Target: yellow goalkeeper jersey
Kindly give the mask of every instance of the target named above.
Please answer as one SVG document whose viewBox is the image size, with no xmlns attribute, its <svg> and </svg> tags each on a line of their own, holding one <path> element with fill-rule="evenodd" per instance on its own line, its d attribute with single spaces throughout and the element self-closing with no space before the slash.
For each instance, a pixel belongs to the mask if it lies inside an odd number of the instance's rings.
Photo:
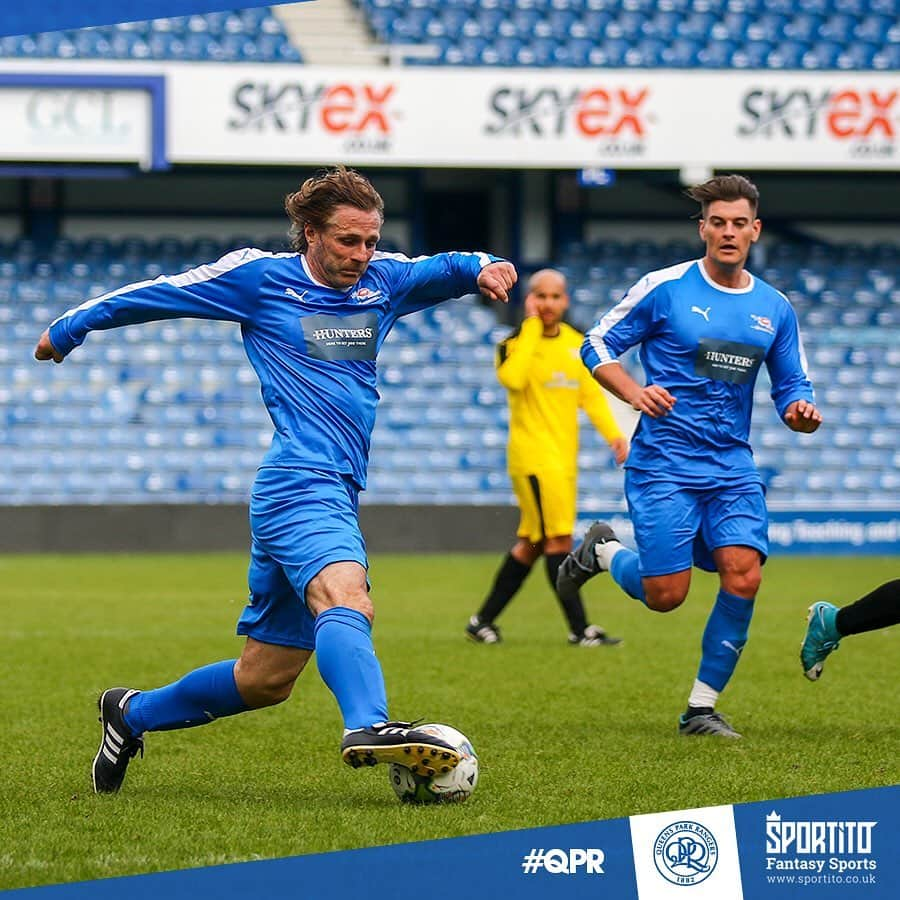
<svg viewBox="0 0 900 900">
<path fill-rule="evenodd" d="M 516 331 L 498 345 L 496 359 L 498 381 L 507 389 L 510 413 L 508 451 L 508 470 L 511 475 L 533 474 L 551 470 L 574 473 L 577 467 L 579 425 L 577 411 L 581 407 L 608 443 L 623 436 L 612 414 L 602 390 L 582 363 L 580 352 L 583 334 L 565 323 L 560 323 L 560 333 L 554 337 L 544 337 L 541 319 L 529 316 Z"/>
</svg>

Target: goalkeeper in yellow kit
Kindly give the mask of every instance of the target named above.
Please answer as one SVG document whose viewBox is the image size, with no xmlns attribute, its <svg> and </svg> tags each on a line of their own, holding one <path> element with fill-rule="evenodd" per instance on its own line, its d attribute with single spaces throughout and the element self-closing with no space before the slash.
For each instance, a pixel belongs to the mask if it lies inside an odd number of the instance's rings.
<svg viewBox="0 0 900 900">
<path fill-rule="evenodd" d="M 508 391 L 510 414 L 508 450 L 508 469 L 521 514 L 517 541 L 503 561 L 487 599 L 465 628 L 468 638 L 480 643 L 497 643 L 502 639 L 495 620 L 511 601 L 539 557 L 544 554 L 549 581 L 560 602 L 569 627 L 569 643 L 590 647 L 620 642 L 588 622 L 579 592 L 556 593 L 556 574 L 564 558 L 571 550 L 577 498 L 578 408 L 582 408 L 609 445 L 618 464 L 625 462 L 629 444 L 617 425 L 602 390 L 582 364 L 579 354 L 584 335 L 562 321 L 569 302 L 565 277 L 554 269 L 543 269 L 530 277 L 523 324 L 499 345 L 496 360 L 498 380 Z"/>
</svg>

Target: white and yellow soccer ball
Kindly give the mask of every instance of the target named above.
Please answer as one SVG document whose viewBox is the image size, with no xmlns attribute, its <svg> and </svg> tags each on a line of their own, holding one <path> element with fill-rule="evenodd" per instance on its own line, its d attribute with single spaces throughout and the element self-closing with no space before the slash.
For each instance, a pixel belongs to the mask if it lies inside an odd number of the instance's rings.
<svg viewBox="0 0 900 900">
<path fill-rule="evenodd" d="M 465 801 L 471 796 L 478 782 L 479 768 L 477 755 L 469 739 L 459 731 L 446 724 L 433 723 L 415 726 L 417 731 L 423 731 L 450 743 L 461 755 L 460 763 L 448 772 L 431 776 L 415 773 L 408 768 L 396 763 L 389 765 L 389 780 L 400 801 L 411 803 L 444 803 Z"/>
</svg>

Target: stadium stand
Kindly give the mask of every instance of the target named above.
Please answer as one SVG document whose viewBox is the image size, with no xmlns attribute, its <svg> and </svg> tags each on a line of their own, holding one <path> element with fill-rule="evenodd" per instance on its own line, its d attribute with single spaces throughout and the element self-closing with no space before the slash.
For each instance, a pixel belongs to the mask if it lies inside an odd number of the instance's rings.
<svg viewBox="0 0 900 900">
<path fill-rule="evenodd" d="M 900 22 L 894 0 L 640 0 L 386 0 L 355 0 L 378 40 L 390 45 L 435 46 L 436 56 L 424 59 L 420 53 L 403 58 L 406 64 L 419 65 L 668 68 L 804 69 L 894 70 L 900 67 Z"/>
<path fill-rule="evenodd" d="M 355 62 L 393 60 L 408 65 L 656 68 L 705 68 L 893 71 L 900 68 L 900 27 L 895 0 L 666 0 L 348 0 L 371 35 L 371 47 L 354 48 Z M 302 27 L 313 22 L 309 12 L 299 18 L 301 37 L 291 40 L 284 26 L 296 18 L 296 13 L 260 7 L 24 36 L 0 37 L 0 58 L 156 59 L 227 62 L 303 62 Z M 358 25 L 345 15 L 346 28 Z"/>
<path fill-rule="evenodd" d="M 302 54 L 289 39 L 281 22 L 269 6 L 196 15 L 161 18 L 148 21 L 29 35 L 0 37 L 0 58 L 127 59 L 167 59 L 184 61 L 241 62 L 303 62 Z"/>
<path fill-rule="evenodd" d="M 8 463 L 0 470 L 0 490 L 6 504 L 105 503 L 206 503 L 243 501 L 272 432 L 255 377 L 245 358 L 236 326 L 193 319 L 162 322 L 89 336 L 88 345 L 59 367 L 35 365 L 30 355 L 40 331 L 65 308 L 125 283 L 184 269 L 246 244 L 284 250 L 283 235 L 253 240 L 106 239 L 60 240 L 45 249 L 24 238 L 0 245 L 0 452 Z M 895 503 L 900 455 L 900 353 L 895 338 L 900 322 L 900 246 L 894 243 L 840 244 L 775 243 L 754 270 L 787 292 L 800 317 L 811 373 L 829 426 L 813 437 L 792 434 L 777 420 L 764 371 L 757 386 L 754 445 L 773 508 L 875 508 Z M 365 503 L 508 504 L 512 498 L 505 470 L 506 400 L 494 377 L 493 346 L 509 329 L 475 298 L 466 298 L 400 320 L 384 347 L 378 364 L 382 402 L 373 439 L 370 484 Z M 609 241 L 596 245 L 572 244 L 560 263 L 574 287 L 571 320 L 584 328 L 645 271 L 698 255 L 694 244 Z M 582 507 L 624 509 L 621 475 L 599 437 L 586 425 L 580 454 Z"/>
</svg>

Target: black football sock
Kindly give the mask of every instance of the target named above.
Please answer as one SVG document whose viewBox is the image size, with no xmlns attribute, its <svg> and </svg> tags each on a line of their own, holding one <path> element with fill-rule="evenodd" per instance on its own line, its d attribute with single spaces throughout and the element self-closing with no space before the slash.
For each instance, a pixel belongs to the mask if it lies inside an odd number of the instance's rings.
<svg viewBox="0 0 900 900">
<path fill-rule="evenodd" d="M 841 608 L 836 614 L 835 625 L 839 633 L 843 636 L 861 633 L 883 628 L 900 623 L 900 578 L 883 584 L 851 605 Z"/>
<path fill-rule="evenodd" d="M 560 593 L 555 586 L 559 569 L 567 554 L 563 553 L 545 555 L 546 571 L 552 588 L 557 597 L 571 632 L 580 637 L 588 625 L 584 605 L 580 594 L 577 590 Z"/>
<path fill-rule="evenodd" d="M 492 623 L 503 611 L 519 589 L 532 568 L 516 559 L 508 553 L 497 573 L 491 591 L 477 614 L 481 622 Z"/>
</svg>

